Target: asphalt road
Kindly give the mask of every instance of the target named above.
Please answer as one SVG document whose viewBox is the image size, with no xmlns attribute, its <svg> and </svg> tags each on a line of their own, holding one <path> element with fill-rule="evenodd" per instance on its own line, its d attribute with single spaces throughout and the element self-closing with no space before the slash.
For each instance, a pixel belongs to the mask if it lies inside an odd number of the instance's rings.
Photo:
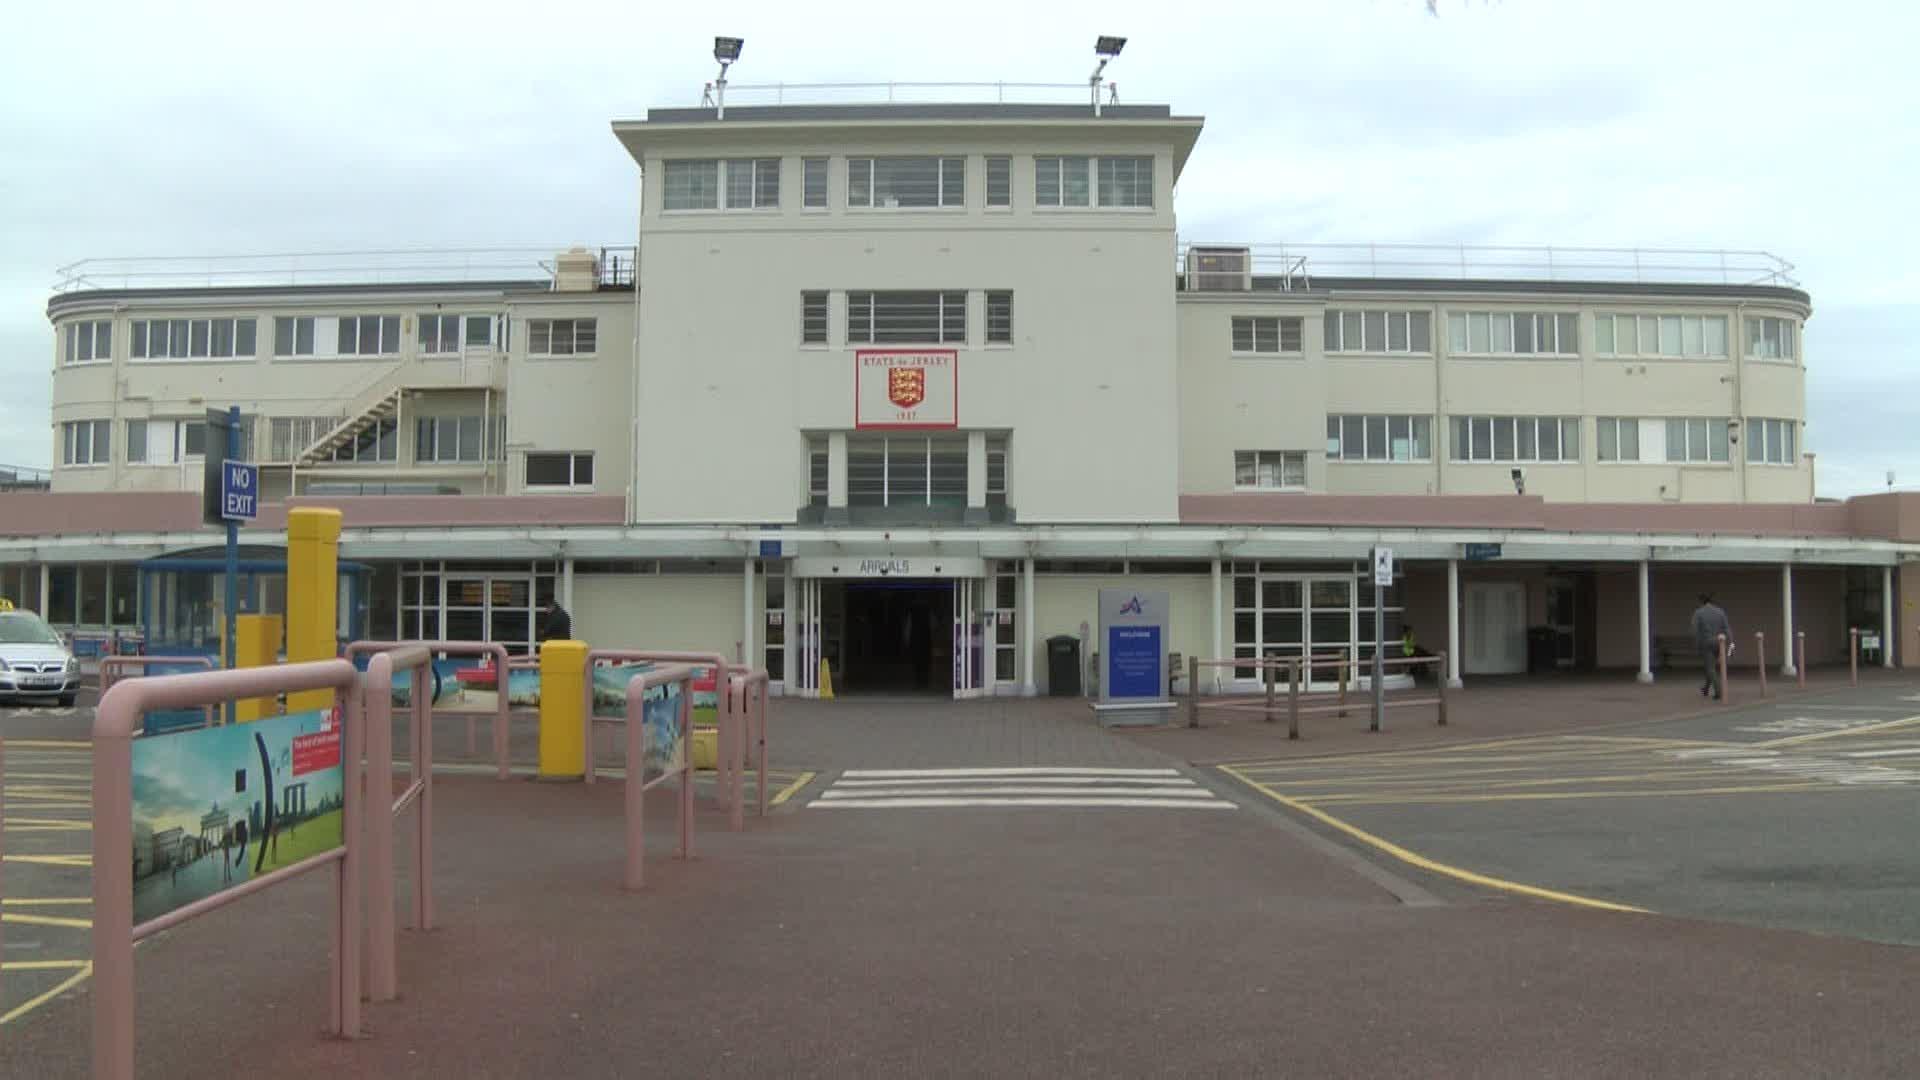
<svg viewBox="0 0 1920 1080">
<path fill-rule="evenodd" d="M 1434 749 L 1231 766 L 1227 770 L 1335 835 L 1399 869 L 1427 862 L 1419 879 L 1445 894 L 1507 886 L 1676 915 L 1920 945 L 1920 856 L 1911 825 L 1920 813 L 1920 691 L 1883 686 L 1834 692 L 1786 704 L 1763 702 L 1678 719 L 1612 727 L 1589 734 L 1530 737 Z"/>
<path fill-rule="evenodd" d="M 90 760 L 85 739 L 91 708 L 0 706 L 0 736 L 6 739 L 4 773 L 0 775 L 0 791 L 4 792 L 5 829 L 0 835 L 0 871 L 5 872 L 0 902 L 0 1024 L 10 1024 L 79 985 L 87 977 L 90 953 Z"/>
</svg>

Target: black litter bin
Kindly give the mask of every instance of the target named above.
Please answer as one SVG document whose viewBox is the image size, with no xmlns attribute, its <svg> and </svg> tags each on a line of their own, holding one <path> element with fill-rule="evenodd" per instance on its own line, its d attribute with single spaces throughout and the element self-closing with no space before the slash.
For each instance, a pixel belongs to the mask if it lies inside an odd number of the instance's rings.
<svg viewBox="0 0 1920 1080">
<path fill-rule="evenodd" d="M 1551 627 L 1538 626 L 1527 629 L 1527 670 L 1529 674 L 1554 670 L 1557 665 L 1555 632 Z"/>
<path fill-rule="evenodd" d="M 1058 635 L 1047 639 L 1049 690 L 1050 696 L 1079 696 L 1081 692 L 1081 677 L 1080 643 L 1077 637 L 1069 635 Z"/>
</svg>

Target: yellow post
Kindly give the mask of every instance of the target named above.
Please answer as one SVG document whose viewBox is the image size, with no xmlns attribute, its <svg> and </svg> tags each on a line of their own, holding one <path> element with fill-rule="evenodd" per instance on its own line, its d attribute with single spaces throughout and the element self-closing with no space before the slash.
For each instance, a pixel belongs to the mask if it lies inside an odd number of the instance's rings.
<svg viewBox="0 0 1920 1080">
<path fill-rule="evenodd" d="M 824 656 L 820 662 L 820 667 L 817 693 L 820 700 L 831 700 L 835 697 L 833 687 L 829 662 Z"/>
<path fill-rule="evenodd" d="M 585 777 L 585 703 L 587 643 L 573 640 L 552 640 L 540 646 L 540 673 L 541 679 L 539 712 L 538 775 L 541 780 L 577 780 Z"/>
<path fill-rule="evenodd" d="M 287 659 L 291 664 L 337 657 L 337 555 L 342 516 L 336 509 L 300 507 L 288 511 L 288 543 L 286 637 Z M 290 694 L 286 705 L 290 713 L 331 708 L 334 690 L 324 689 Z"/>
<path fill-rule="evenodd" d="M 243 615 L 236 617 L 236 642 L 237 666 L 242 668 L 271 666 L 277 661 L 282 631 L 282 617 L 277 615 Z M 237 701 L 236 719 L 240 722 L 254 721 L 275 714 L 277 702 L 273 697 L 241 699 Z"/>
</svg>

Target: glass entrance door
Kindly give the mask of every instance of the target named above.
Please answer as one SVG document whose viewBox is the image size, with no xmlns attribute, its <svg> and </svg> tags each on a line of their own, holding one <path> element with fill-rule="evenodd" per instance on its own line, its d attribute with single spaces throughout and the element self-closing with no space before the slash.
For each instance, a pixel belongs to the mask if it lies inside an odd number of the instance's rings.
<svg viewBox="0 0 1920 1080">
<path fill-rule="evenodd" d="M 984 582 L 969 578 L 961 578 L 953 581 L 953 669 L 952 692 L 955 699 L 979 697 L 986 692 L 985 672 L 986 638 L 982 612 Z"/>
<path fill-rule="evenodd" d="M 516 654 L 530 655 L 535 652 L 537 608 L 535 602 L 533 576 L 493 574 L 467 576 L 449 573 L 445 588 L 445 631 L 447 640 L 497 642 Z"/>
</svg>

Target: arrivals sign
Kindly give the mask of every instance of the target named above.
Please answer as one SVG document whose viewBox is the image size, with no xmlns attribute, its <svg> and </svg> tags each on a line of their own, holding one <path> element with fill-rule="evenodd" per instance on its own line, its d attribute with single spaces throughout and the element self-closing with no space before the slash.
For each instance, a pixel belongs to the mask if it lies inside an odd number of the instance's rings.
<svg viewBox="0 0 1920 1080">
<path fill-rule="evenodd" d="M 855 427 L 862 429 L 941 429 L 957 427 L 957 351 L 949 349 L 856 350 Z"/>
<path fill-rule="evenodd" d="M 343 846 L 343 791 L 342 730 L 329 709 L 135 739 L 131 745 L 134 920 L 137 925 L 255 878 Z"/>
</svg>

